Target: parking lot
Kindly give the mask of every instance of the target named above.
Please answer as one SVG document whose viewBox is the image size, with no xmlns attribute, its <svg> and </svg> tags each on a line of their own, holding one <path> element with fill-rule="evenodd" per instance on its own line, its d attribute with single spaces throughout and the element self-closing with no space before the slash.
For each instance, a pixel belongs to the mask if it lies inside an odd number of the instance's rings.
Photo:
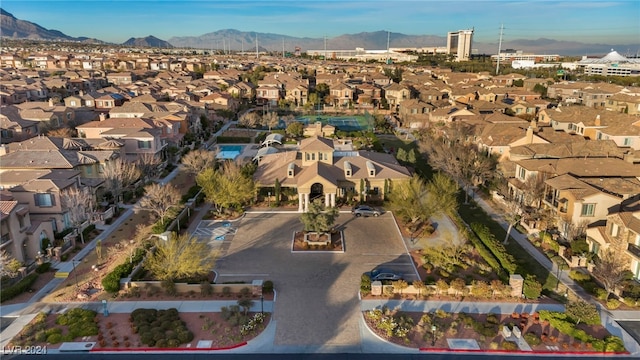
<svg viewBox="0 0 640 360">
<path fill-rule="evenodd" d="M 360 347 L 360 316 L 358 292 L 362 273 L 379 266 L 392 269 L 403 274 L 409 283 L 418 277 L 390 212 L 375 218 L 356 218 L 349 214 L 340 214 L 335 226 L 344 232 L 345 253 L 292 253 L 292 233 L 302 229 L 298 213 L 285 214 L 267 213 L 249 213 L 241 220 L 232 225 L 238 229 L 230 244 L 221 254 L 216 266 L 217 282 L 263 279 L 273 280 L 277 293 L 274 316 L 276 323 L 276 334 L 275 345 L 294 345 L 310 347 L 319 346 L 337 346 L 347 350 Z"/>
</svg>

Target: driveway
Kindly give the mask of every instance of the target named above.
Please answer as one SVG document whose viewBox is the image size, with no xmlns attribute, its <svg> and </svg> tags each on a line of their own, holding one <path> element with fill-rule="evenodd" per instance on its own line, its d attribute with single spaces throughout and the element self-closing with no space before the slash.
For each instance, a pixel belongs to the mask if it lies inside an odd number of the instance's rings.
<svg viewBox="0 0 640 360">
<path fill-rule="evenodd" d="M 289 350 L 293 347 L 307 351 L 321 350 L 322 346 L 336 348 L 349 352 L 361 351 L 360 326 L 360 302 L 358 296 L 361 274 L 377 266 L 383 265 L 404 273 L 409 283 L 418 277 L 390 212 L 376 218 L 356 218 L 349 214 L 341 214 L 336 222 L 337 228 L 344 231 L 345 253 L 291 253 L 293 232 L 302 229 L 298 214 L 249 213 L 236 224 L 238 230 L 216 265 L 218 283 L 237 280 L 269 279 L 273 281 L 277 292 L 274 314 L 276 322 L 275 351 L 280 346 Z"/>
</svg>

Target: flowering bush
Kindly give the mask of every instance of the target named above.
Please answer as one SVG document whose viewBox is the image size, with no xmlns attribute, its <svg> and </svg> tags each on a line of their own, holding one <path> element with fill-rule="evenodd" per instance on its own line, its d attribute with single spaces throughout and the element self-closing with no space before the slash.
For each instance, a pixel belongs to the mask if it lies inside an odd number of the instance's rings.
<svg viewBox="0 0 640 360">
<path fill-rule="evenodd" d="M 259 325 L 263 323 L 266 316 L 262 313 L 256 313 L 247 323 L 241 326 L 240 331 L 242 336 L 249 334 L 255 330 L 258 326 Z"/>
</svg>

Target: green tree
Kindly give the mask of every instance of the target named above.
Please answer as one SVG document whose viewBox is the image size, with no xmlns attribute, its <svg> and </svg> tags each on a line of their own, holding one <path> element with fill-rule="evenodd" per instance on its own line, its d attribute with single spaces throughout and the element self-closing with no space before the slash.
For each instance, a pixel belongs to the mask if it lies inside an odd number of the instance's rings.
<svg viewBox="0 0 640 360">
<path fill-rule="evenodd" d="M 537 280 L 534 275 L 529 274 L 526 277 L 524 282 L 523 291 L 524 296 L 528 299 L 537 299 L 540 297 L 542 290 L 542 285 Z"/>
<path fill-rule="evenodd" d="M 242 206 L 254 198 L 255 192 L 255 185 L 251 177 L 245 176 L 242 172 L 241 167 L 234 162 L 227 161 L 217 170 L 210 168 L 206 169 L 196 176 L 196 182 L 202 189 L 206 196 L 207 200 L 214 204 L 216 211 L 221 214 L 225 209 L 235 206 Z"/>
<path fill-rule="evenodd" d="M 294 137 L 300 137 L 302 136 L 304 131 L 304 127 L 302 123 L 297 121 L 294 121 L 288 125 L 286 129 L 286 133 Z"/>
<path fill-rule="evenodd" d="M 397 151 L 396 154 L 396 158 L 401 162 L 407 162 L 407 151 L 400 147 Z"/>
<path fill-rule="evenodd" d="M 324 204 L 319 200 L 317 199 L 310 203 L 308 211 L 302 214 L 301 215 L 300 219 L 303 224 L 305 231 L 312 232 L 327 232 L 332 228 L 339 213 L 337 207 L 330 207 L 325 209 Z"/>
<path fill-rule="evenodd" d="M 533 92 L 539 93 L 543 98 L 546 98 L 547 96 L 547 91 L 548 91 L 547 87 L 541 84 L 535 84 L 534 89 L 533 87 Z"/>
<path fill-rule="evenodd" d="M 168 240 L 157 240 L 155 252 L 149 257 L 145 263 L 145 268 L 151 272 L 155 278 L 162 281 L 167 280 L 173 281 L 179 279 L 190 278 L 207 274 L 213 269 L 215 261 L 215 256 L 209 247 L 206 242 L 201 242 L 196 238 L 186 234 L 178 236 L 173 232 L 172 235 Z"/>
<path fill-rule="evenodd" d="M 598 325 L 601 321 L 599 313 L 595 305 L 587 302 L 580 299 L 576 301 L 571 301 L 566 305 L 565 309 L 565 313 L 571 317 L 572 319 L 576 321 L 576 324 L 583 322 L 589 325 Z"/>
<path fill-rule="evenodd" d="M 415 164 L 417 159 L 416 156 L 415 150 L 413 148 L 407 153 L 406 160 L 407 162 L 411 164 Z"/>
</svg>

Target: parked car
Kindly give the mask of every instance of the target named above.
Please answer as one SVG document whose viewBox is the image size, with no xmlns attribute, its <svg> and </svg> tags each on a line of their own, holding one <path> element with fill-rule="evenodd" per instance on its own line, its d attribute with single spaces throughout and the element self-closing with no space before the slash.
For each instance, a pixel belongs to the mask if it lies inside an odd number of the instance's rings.
<svg viewBox="0 0 640 360">
<path fill-rule="evenodd" d="M 373 281 L 380 281 L 387 280 L 394 281 L 403 279 L 402 274 L 393 270 L 385 268 L 380 268 L 364 273 Z"/>
<path fill-rule="evenodd" d="M 358 205 L 352 209 L 352 214 L 358 217 L 362 216 L 369 217 L 367 216 L 372 216 L 376 217 L 381 215 L 381 213 L 379 210 L 366 205 Z"/>
</svg>

